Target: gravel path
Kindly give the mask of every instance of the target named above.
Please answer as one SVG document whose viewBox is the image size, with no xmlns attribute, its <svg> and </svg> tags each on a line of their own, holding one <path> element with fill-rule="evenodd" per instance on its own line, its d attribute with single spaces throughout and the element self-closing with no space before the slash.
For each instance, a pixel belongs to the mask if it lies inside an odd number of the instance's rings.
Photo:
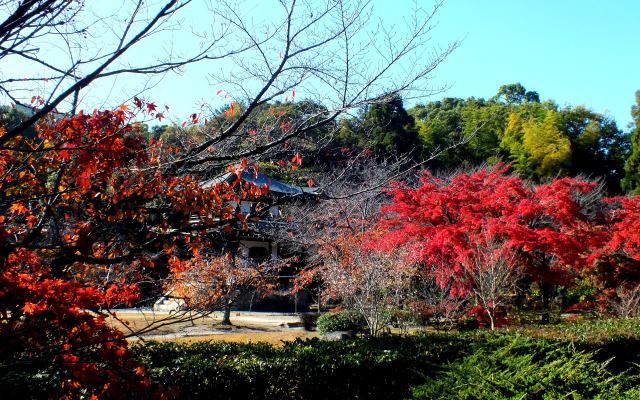
<svg viewBox="0 0 640 400">
<path fill-rule="evenodd" d="M 217 312 L 203 318 L 194 319 L 193 323 L 183 322 L 172 325 L 144 334 L 139 337 L 148 340 L 165 340 L 214 335 L 237 334 L 246 334 L 266 332 L 285 332 L 295 330 L 302 330 L 299 316 L 294 314 L 266 312 L 233 311 L 231 315 L 232 326 L 221 325 L 222 313 Z M 142 326 L 146 323 L 163 319 L 169 316 L 170 312 L 155 311 L 151 309 L 120 309 L 116 311 L 118 318 L 131 322 L 133 326 Z"/>
</svg>

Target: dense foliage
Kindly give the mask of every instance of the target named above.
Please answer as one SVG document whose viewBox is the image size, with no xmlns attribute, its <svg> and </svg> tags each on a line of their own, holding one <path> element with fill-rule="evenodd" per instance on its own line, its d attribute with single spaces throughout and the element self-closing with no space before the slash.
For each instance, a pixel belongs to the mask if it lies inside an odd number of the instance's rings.
<svg viewBox="0 0 640 400">
<path fill-rule="evenodd" d="M 631 152 L 625 165 L 625 177 L 622 183 L 623 188 L 627 191 L 637 194 L 640 194 L 640 90 L 635 93 L 636 102 L 631 110 L 632 119 L 633 117 L 631 136 Z"/>
<path fill-rule="evenodd" d="M 428 382 L 413 389 L 413 399 L 531 399 L 535 398 L 550 399 L 562 398 L 568 396 L 573 399 L 633 399 L 640 395 L 637 385 L 637 377 L 624 374 L 615 375 L 608 370 L 608 361 L 597 360 L 593 353 L 578 351 L 570 346 L 516 335 L 490 338 L 480 345 L 476 345 L 471 353 L 447 365 L 444 371 Z"/>
<path fill-rule="evenodd" d="M 356 117 L 341 121 L 337 143 L 348 148 L 367 148 L 382 156 L 408 154 L 418 162 L 434 154 L 438 157 L 428 165 L 433 170 L 444 170 L 505 162 L 511 163 L 521 177 L 538 181 L 556 177 L 585 175 L 590 178 L 603 178 L 609 191 L 616 193 L 621 191 L 621 180 L 626 176 L 624 188 L 633 191 L 637 174 L 634 155 L 627 161 L 631 144 L 630 133 L 623 132 L 610 117 L 595 112 L 583 106 L 561 107 L 551 100 L 540 102 L 538 93 L 527 91 L 521 84 L 502 85 L 495 98 L 487 99 L 471 97 L 467 99 L 449 98 L 417 105 L 405 111 L 402 101 L 398 99 L 387 105 L 372 105 Z"/>
<path fill-rule="evenodd" d="M 232 344 L 220 342 L 203 342 L 191 344 L 151 343 L 137 345 L 132 349 L 136 359 L 149 367 L 150 385 L 148 396 L 154 391 L 161 390 L 166 398 L 259 399 L 409 398 L 471 398 L 492 399 L 517 398 L 557 398 L 569 395 L 573 398 L 634 399 L 638 396 L 638 369 L 640 342 L 638 321 L 608 320 L 604 321 L 580 321 L 545 327 L 534 331 L 508 332 L 472 332 L 461 334 L 427 334 L 408 336 L 363 337 L 345 341 L 331 342 L 312 340 L 289 342 L 280 347 L 264 344 Z M 58 385 L 59 366 L 53 365 L 37 374 L 17 370 L 0 377 L 0 386 L 7 397 L 43 398 Z"/>
<path fill-rule="evenodd" d="M 496 311 L 503 303 L 505 297 L 511 294 L 524 275 L 544 288 L 559 285 L 570 286 L 585 264 L 585 257 L 600 239 L 586 213 L 581 197 L 589 194 L 594 188 L 594 184 L 571 178 L 555 180 L 548 184 L 534 186 L 517 177 L 506 175 L 503 167 L 458 174 L 448 179 L 440 179 L 426 173 L 415 190 L 400 184 L 390 191 L 393 201 L 382 209 L 385 217 L 380 224 L 388 231 L 373 245 L 391 250 L 401 246 L 407 249 L 407 263 L 420 263 L 428 276 L 432 276 L 441 288 L 450 287 L 450 296 L 471 296 L 488 314 L 492 328 L 495 324 Z"/>
<path fill-rule="evenodd" d="M 366 331 L 367 323 L 362 314 L 348 311 L 340 311 L 336 312 L 331 312 L 323 314 L 318 318 L 317 324 L 317 328 L 320 333 L 323 334 L 340 331 L 362 332 Z"/>
<path fill-rule="evenodd" d="M 421 377 L 418 373 L 407 373 L 411 369 L 431 374 L 434 366 L 461 352 L 461 339 L 443 336 L 428 339 L 393 337 L 377 339 L 359 339 L 337 342 L 324 342 L 316 340 L 291 342 L 280 348 L 260 344 L 246 345 L 214 343 L 202 343 L 190 345 L 154 344 L 136 349 L 140 359 L 149 366 L 156 382 L 174 390 L 184 398 L 241 399 L 272 399 L 399 398 L 407 395 L 409 386 L 419 382 Z"/>
<path fill-rule="evenodd" d="M 637 394 L 638 377 L 632 363 L 638 361 L 637 353 L 630 354 L 623 364 L 608 360 L 616 355 L 605 347 L 616 340 L 593 343 L 588 337 L 581 341 L 568 341 L 560 335 L 551 339 L 537 339 L 510 333 L 487 334 L 469 333 L 465 334 L 446 334 L 409 337 L 390 336 L 378 338 L 362 338 L 340 342 L 300 341 L 285 344 L 282 348 L 256 344 L 245 345 L 216 343 L 202 343 L 187 345 L 160 343 L 137 347 L 135 351 L 140 360 L 150 366 L 150 374 L 156 385 L 160 384 L 181 398 L 253 398 L 314 399 L 353 398 L 369 399 L 409 397 L 411 389 L 415 398 L 557 398 L 572 393 L 577 398 L 606 398 L 633 399 Z M 634 335 L 625 339 L 621 344 L 638 348 L 638 336 Z M 599 336 L 600 327 L 584 323 L 584 329 Z"/>
<path fill-rule="evenodd" d="M 108 392 L 117 397 L 146 388 L 145 368 L 131 360 L 124 334 L 105 322 L 114 307 L 132 306 L 141 296 L 140 281 L 157 278 L 156 265 L 162 261 L 176 270 L 183 268 L 185 264 L 173 253 L 179 243 L 196 257 L 201 244 L 193 234 L 179 242 L 180 231 L 200 232 L 209 227 L 234 224 L 245 220 L 228 202 L 259 195 L 263 189 L 237 181 L 232 184 L 222 183 L 206 188 L 187 174 L 177 175 L 168 173 L 160 167 L 175 151 L 159 142 L 145 140 L 131 121 L 136 114 L 125 105 L 115 110 L 84 113 L 57 119 L 52 116 L 40 122 L 33 137 L 20 137 L 8 142 L 9 147 L 0 151 L 0 200 L 2 207 L 0 214 L 0 352 L 4 361 L 0 366 L 3 372 L 23 368 L 39 369 L 60 366 L 58 394 L 95 395 Z M 135 112 L 155 115 L 154 105 L 135 99 Z M 194 216 L 198 216 L 198 224 L 189 223 Z"/>
</svg>

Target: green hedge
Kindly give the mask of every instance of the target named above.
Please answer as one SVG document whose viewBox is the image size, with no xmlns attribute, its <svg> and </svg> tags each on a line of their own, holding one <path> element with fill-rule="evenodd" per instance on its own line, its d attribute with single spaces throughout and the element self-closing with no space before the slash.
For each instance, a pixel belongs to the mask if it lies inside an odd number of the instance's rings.
<svg viewBox="0 0 640 400">
<path fill-rule="evenodd" d="M 402 399 L 410 395 L 410 388 L 422 382 L 425 376 L 434 376 L 437 371 L 437 366 L 458 358 L 465 347 L 464 341 L 455 337 L 443 335 L 427 339 L 420 337 L 407 338 L 403 337 L 361 338 L 346 341 L 328 342 L 317 340 L 297 341 L 286 344 L 281 348 L 260 344 L 225 344 L 213 342 L 184 345 L 169 343 L 152 343 L 134 348 L 140 360 L 149 366 L 152 379 L 165 390 L 176 394 L 176 398 L 200 399 Z"/>
<path fill-rule="evenodd" d="M 410 337 L 392 336 L 378 338 L 366 337 L 336 342 L 313 340 L 291 342 L 279 348 L 264 344 L 239 344 L 205 343 L 182 345 L 167 343 L 154 343 L 136 348 L 137 356 L 149 366 L 152 380 L 181 398 L 242 399 L 339 399 L 346 398 L 369 399 L 400 399 L 412 397 L 416 399 L 554 399 L 558 398 L 581 399 L 640 399 L 638 370 L 633 363 L 640 363 L 639 353 L 627 357 L 625 371 L 612 370 L 610 360 L 603 360 L 600 351 L 591 351 L 576 343 L 527 337 L 517 333 L 474 332 L 463 334 L 431 334 Z"/>
<path fill-rule="evenodd" d="M 169 342 L 140 344 L 133 347 L 134 355 L 148 367 L 153 386 L 149 393 L 160 391 L 168 398 L 203 399 L 408 399 L 558 399 L 640 399 L 640 341 L 633 321 L 597 321 L 565 324 L 526 332 L 486 331 L 408 336 L 361 337 L 351 340 L 332 342 L 313 340 L 291 342 L 279 347 L 263 344 L 234 344 L 218 342 L 179 344 Z M 25 365 L 19 370 L 14 367 L 0 371 L 0 392 L 9 398 L 17 395 L 21 398 L 45 398 L 59 382 L 58 373 L 51 365 Z"/>
<path fill-rule="evenodd" d="M 365 332 L 367 329 L 367 324 L 365 319 L 361 314 L 350 311 L 342 311 L 338 312 L 332 312 L 323 314 L 318 318 L 317 325 L 317 329 L 322 335 L 330 332 L 345 331 L 352 331 L 358 333 Z"/>
</svg>

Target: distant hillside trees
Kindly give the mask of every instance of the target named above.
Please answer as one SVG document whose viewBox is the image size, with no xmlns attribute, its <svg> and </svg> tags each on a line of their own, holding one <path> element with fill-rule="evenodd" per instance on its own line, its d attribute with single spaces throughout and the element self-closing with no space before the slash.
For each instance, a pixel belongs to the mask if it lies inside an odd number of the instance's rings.
<svg viewBox="0 0 640 400">
<path fill-rule="evenodd" d="M 470 98 L 466 100 L 458 99 L 448 99 L 414 107 L 410 112 L 416 119 L 421 137 L 427 148 L 443 147 L 457 137 L 468 137 L 468 142 L 463 147 L 446 152 L 439 160 L 439 168 L 452 168 L 462 165 L 493 164 L 498 161 L 510 162 L 520 176 L 537 181 L 543 181 L 553 177 L 585 175 L 591 177 L 604 179 L 610 192 L 621 191 L 620 182 L 624 175 L 624 165 L 629 145 L 629 136 L 618 128 L 615 122 L 607 116 L 597 113 L 582 106 L 560 107 L 552 101 L 540 103 L 538 93 L 526 91 L 521 85 L 506 85 L 501 87 L 497 96 L 489 100 Z"/>
<path fill-rule="evenodd" d="M 622 192 L 621 180 L 625 177 L 625 166 L 631 144 L 629 133 L 622 131 L 609 116 L 595 112 L 581 105 L 561 107 L 552 100 L 541 102 L 538 92 L 529 91 L 520 84 L 502 85 L 495 97 L 488 99 L 471 97 L 467 99 L 449 98 L 418 105 L 406 110 L 400 97 L 386 104 L 371 105 L 357 115 L 340 120 L 335 142 L 336 147 L 355 149 L 369 149 L 379 157 L 407 155 L 418 161 L 424 160 L 434 153 L 441 152 L 437 159 L 429 164 L 429 169 L 448 170 L 502 162 L 510 163 L 519 176 L 538 182 L 543 182 L 556 177 L 583 175 L 592 178 L 602 178 L 611 194 Z M 640 173 L 640 142 L 635 153 L 628 162 L 624 189 L 631 190 L 639 186 L 631 175 Z"/>
</svg>

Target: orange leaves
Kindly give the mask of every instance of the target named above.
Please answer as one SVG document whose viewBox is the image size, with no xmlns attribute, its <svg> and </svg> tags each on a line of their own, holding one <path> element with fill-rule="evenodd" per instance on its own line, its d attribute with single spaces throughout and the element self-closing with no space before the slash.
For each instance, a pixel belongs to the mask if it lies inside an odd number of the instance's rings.
<svg viewBox="0 0 640 400">
<path fill-rule="evenodd" d="M 34 215 L 30 215 L 25 218 L 26 223 L 28 228 L 32 228 L 37 220 L 38 220 L 38 217 Z"/>
<path fill-rule="evenodd" d="M 111 284 L 104 293 L 104 300 L 107 306 L 111 307 L 124 306 L 131 307 L 134 301 L 139 298 L 140 292 L 136 284 Z"/>
<path fill-rule="evenodd" d="M 117 169 L 132 162 L 140 164 L 147 162 L 146 156 L 140 139 L 127 136 L 134 128 L 126 123 L 129 116 L 125 106 L 113 111 L 95 111 L 91 114 L 86 114 L 81 112 L 74 116 L 56 121 L 50 125 L 44 124 L 38 132 L 45 141 L 45 145 L 59 150 L 46 152 L 40 162 L 48 163 L 52 166 L 62 161 L 70 163 L 67 168 L 73 173 L 77 184 L 85 190 L 91 186 L 92 182 L 100 184 Z"/>
<path fill-rule="evenodd" d="M 43 307 L 31 302 L 27 302 L 22 308 L 23 312 L 26 314 L 32 314 L 37 312 L 43 309 Z"/>
<path fill-rule="evenodd" d="M 292 170 L 296 170 L 298 167 L 302 165 L 302 161 L 303 159 L 301 155 L 300 155 L 297 151 L 291 160 L 291 166 Z"/>
<path fill-rule="evenodd" d="M 28 209 L 25 205 L 20 202 L 15 202 L 17 203 L 13 203 L 9 208 L 9 211 L 18 214 L 26 215 L 28 213 Z"/>
<path fill-rule="evenodd" d="M 228 109 L 224 112 L 225 117 L 232 117 L 236 115 L 239 109 L 239 105 L 236 101 L 232 101 Z"/>
<path fill-rule="evenodd" d="M 243 271 L 226 259 L 214 261 L 194 238 L 188 244 L 184 237 L 210 234 L 212 228 L 237 230 L 256 214 L 250 211 L 236 212 L 236 206 L 250 200 L 258 211 L 269 188 L 234 179 L 207 187 L 201 187 L 201 180 L 187 175 L 167 174 L 163 167 L 175 159 L 181 148 L 165 146 L 161 140 L 149 140 L 141 135 L 143 127 L 130 124 L 133 112 L 162 119 L 156 104 L 136 97 L 133 101 L 114 110 L 96 111 L 48 120 L 38 127 L 37 138 L 24 138 L 30 158 L 16 152 L 0 151 L 0 171 L 8 175 L 0 188 L 0 194 L 6 201 L 6 209 L 0 213 L 0 238 L 10 243 L 0 257 L 1 272 L 0 313 L 19 315 L 20 332 L 15 342 L 37 353 L 43 349 L 60 349 L 66 356 L 50 361 L 64 364 L 69 383 L 101 382 L 102 374 L 111 373 L 110 367 L 130 377 L 144 372 L 131 364 L 124 343 L 119 342 L 120 334 L 106 325 L 105 317 L 99 313 L 105 308 L 133 304 L 139 293 L 136 282 L 167 272 L 167 257 L 171 272 L 182 277 L 198 276 L 217 283 L 212 289 L 213 299 L 233 280 L 267 288 L 272 281 L 259 281 L 262 270 Z M 238 160 L 233 173 L 258 176 L 257 168 L 252 169 L 252 160 Z M 235 116 L 242 106 L 233 102 L 226 115 Z M 302 164 L 302 156 L 297 152 L 290 163 L 297 168 Z M 263 129 L 262 124 L 247 132 L 251 137 Z M 0 326 L 2 333 L 9 332 L 15 325 L 8 324 Z M 96 372 L 96 359 L 106 371 Z M 178 259 L 186 253 L 194 259 L 188 261 Z M 191 123 L 199 122 L 200 116 L 191 115 Z M 88 398 L 93 393 L 88 390 L 83 395 Z M 35 250 L 20 249 L 21 245 Z"/>
<path fill-rule="evenodd" d="M 206 190 L 200 187 L 200 181 L 187 176 L 166 175 L 162 169 L 153 167 L 171 159 L 161 141 L 149 141 L 140 135 L 139 129 L 128 123 L 132 113 L 124 106 L 116 110 L 81 113 L 70 117 L 47 120 L 38 126 L 37 137 L 24 139 L 20 144 L 28 150 L 39 149 L 26 159 L 23 152 L 0 150 L 0 173 L 7 174 L 0 186 L 0 195 L 6 200 L 5 209 L 0 214 L 0 238 L 6 242 L 0 257 L 0 312 L 7 323 L 0 326 L 0 334 L 11 335 L 16 351 L 26 348 L 35 353 L 53 349 L 49 362 L 62 366 L 66 382 L 87 390 L 82 395 L 89 398 L 92 393 L 90 386 L 99 383 L 98 396 L 103 384 L 117 375 L 123 384 L 129 377 L 139 383 L 142 372 L 131 360 L 119 332 L 106 325 L 101 309 L 123 305 L 131 306 L 139 295 L 136 283 L 148 278 L 148 270 L 154 265 L 143 250 L 157 255 L 164 246 L 166 254 L 175 255 L 174 242 L 166 238 L 189 224 L 191 215 L 202 214 L 209 224 L 214 225 L 222 218 L 232 221 L 234 211 L 227 203 L 238 196 L 229 184 Z M 158 111 L 156 105 L 136 98 L 129 107 L 145 114 Z M 13 350 L 6 347 L 1 356 L 10 356 Z M 193 255 L 199 257 L 199 248 L 193 247 Z M 28 251 L 20 246 L 36 248 Z"/>
<path fill-rule="evenodd" d="M 280 125 L 281 130 L 285 133 L 286 133 L 291 129 L 292 125 L 293 124 L 289 121 L 282 121 Z"/>
<path fill-rule="evenodd" d="M 268 265 L 244 261 L 227 253 L 220 255 L 210 255 L 196 257 L 189 261 L 176 261 L 181 264 L 179 268 L 172 268 L 173 274 L 169 279 L 166 287 L 173 290 L 172 295 L 181 298 L 188 307 L 200 310 L 217 310 L 230 300 L 229 296 L 237 290 L 251 288 L 260 296 L 264 296 L 273 288 L 272 281 L 268 275 Z"/>
</svg>

